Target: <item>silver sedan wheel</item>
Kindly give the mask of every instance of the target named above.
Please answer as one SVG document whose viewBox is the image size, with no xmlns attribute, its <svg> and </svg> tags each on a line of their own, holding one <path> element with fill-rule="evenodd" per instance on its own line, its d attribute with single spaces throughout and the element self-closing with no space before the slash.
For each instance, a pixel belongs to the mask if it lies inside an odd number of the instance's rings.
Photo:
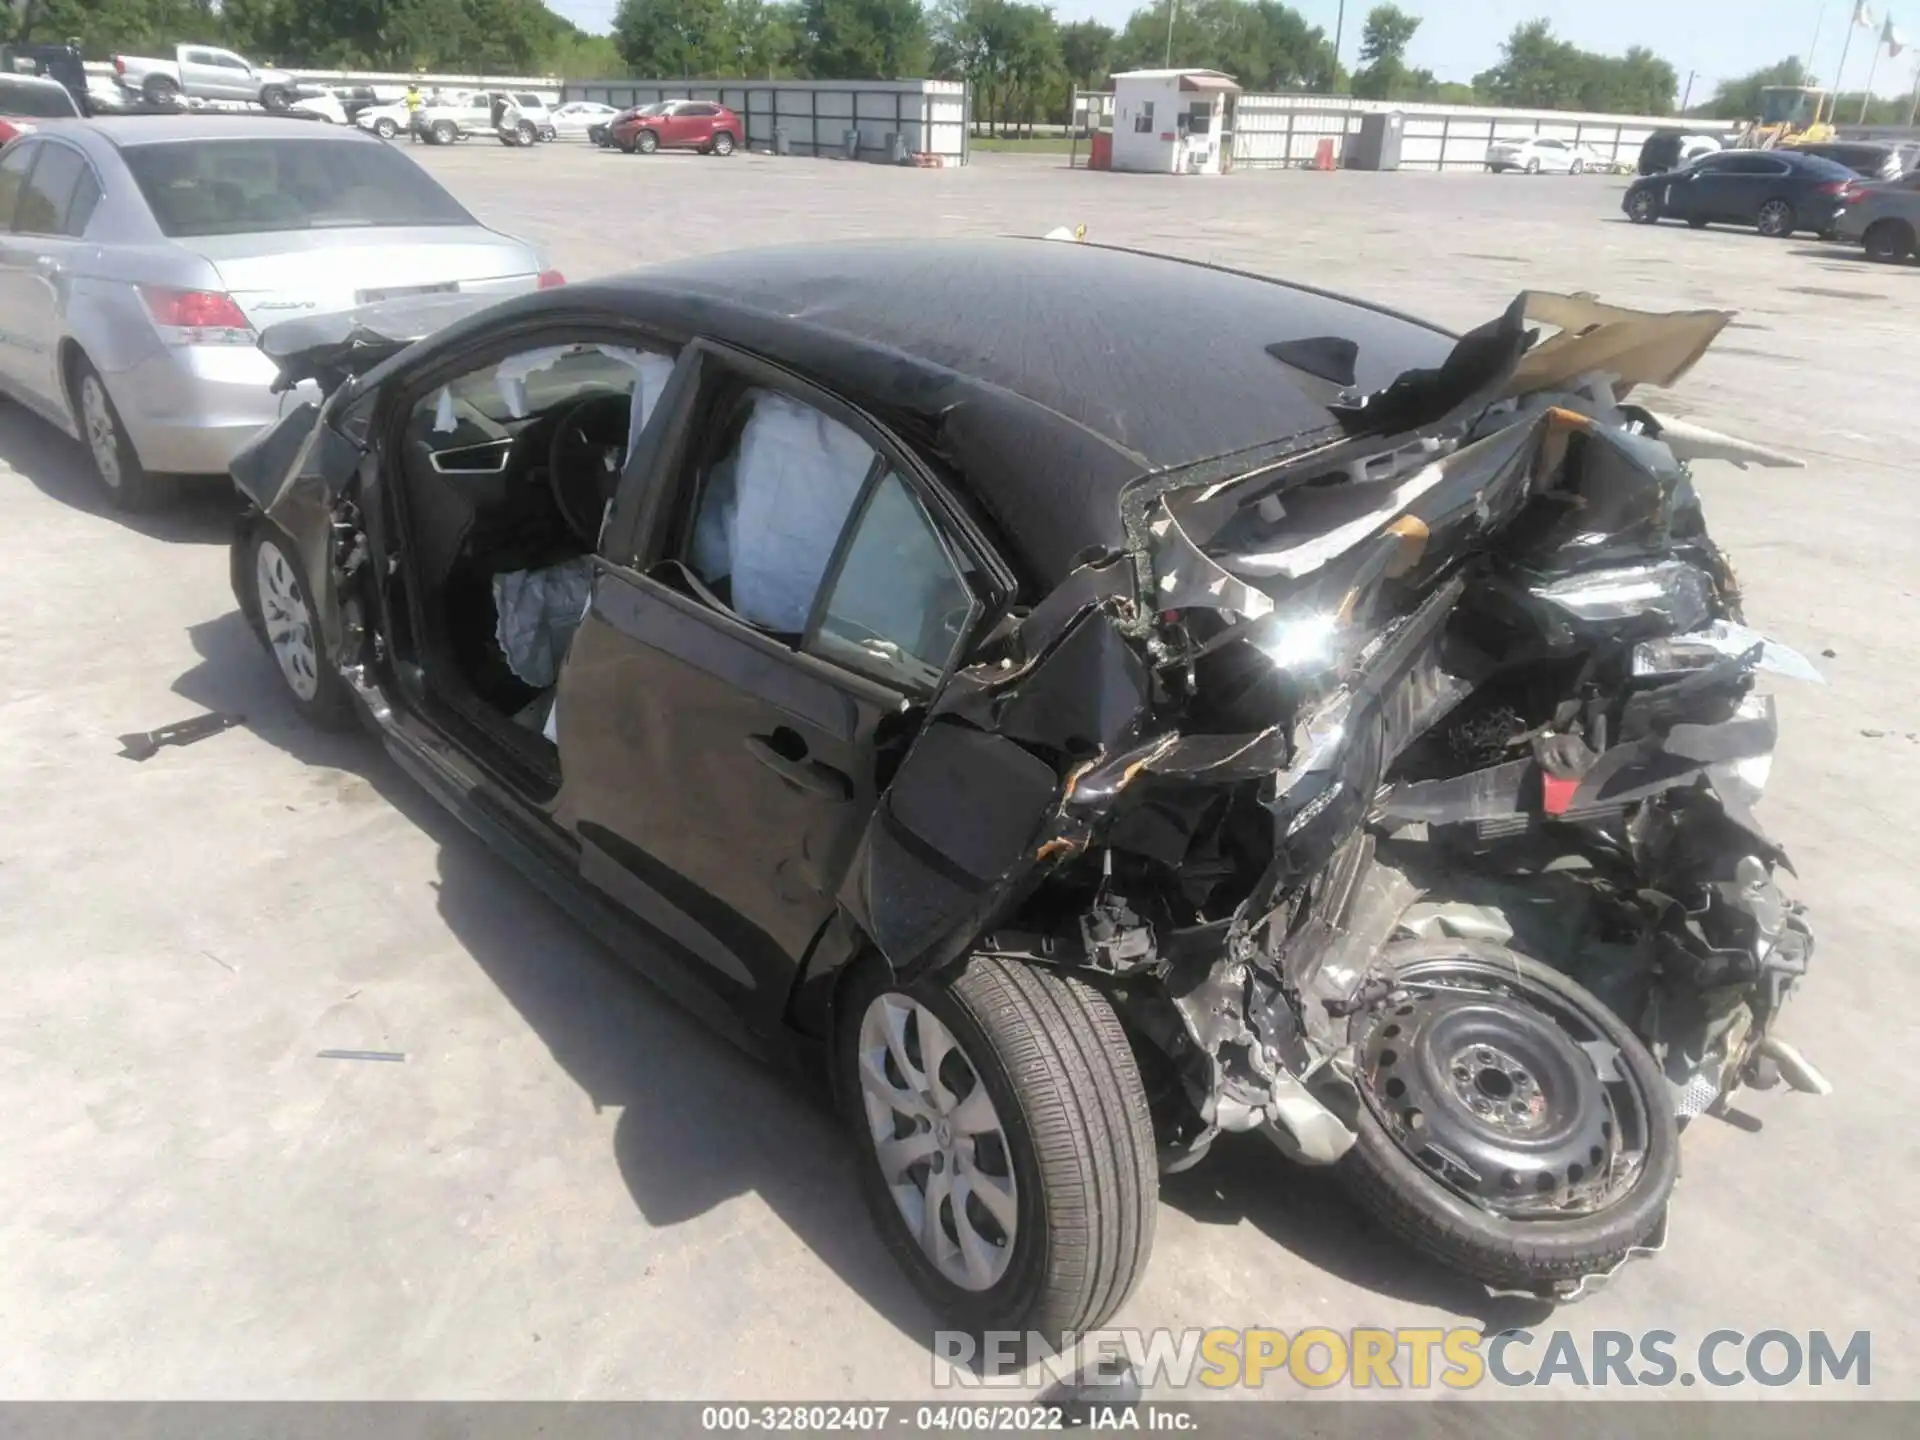
<svg viewBox="0 0 1920 1440">
<path fill-rule="evenodd" d="M 985 1291 L 1003 1278 L 1014 1253 L 1017 1225 L 1017 1192 L 1005 1130 L 977 1067 L 945 1025 L 925 1006 L 895 991 L 874 998 L 862 1018 L 859 1037 L 859 1071 L 862 1097 L 877 1159 L 905 1225 L 942 1277 L 966 1291 Z"/>
<path fill-rule="evenodd" d="M 103 386 L 97 376 L 89 374 L 82 378 L 80 386 L 81 413 L 85 437 L 97 470 L 102 480 L 110 489 L 118 490 L 123 482 L 124 473 L 120 457 L 118 428 Z"/>
<path fill-rule="evenodd" d="M 318 657 L 308 608 L 302 597 L 294 568 L 273 540 L 260 540 L 256 555 L 256 587 L 267 636 L 284 678 L 299 699 L 313 701 L 319 689 Z"/>
</svg>

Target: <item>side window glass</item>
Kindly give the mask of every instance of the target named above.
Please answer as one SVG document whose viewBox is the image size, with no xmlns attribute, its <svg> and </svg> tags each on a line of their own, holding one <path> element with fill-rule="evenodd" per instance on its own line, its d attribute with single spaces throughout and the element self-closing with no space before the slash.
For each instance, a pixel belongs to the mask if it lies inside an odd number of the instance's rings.
<svg viewBox="0 0 1920 1440">
<path fill-rule="evenodd" d="M 916 493 L 896 472 L 882 477 L 857 523 L 809 649 L 825 659 L 911 693 L 931 691 L 946 670 L 966 632 L 974 603 L 955 557 Z"/>
<path fill-rule="evenodd" d="M 11 229 L 28 173 L 32 166 L 35 154 L 43 147 L 40 141 L 14 145 L 0 161 L 0 229 Z"/>
<path fill-rule="evenodd" d="M 69 205 L 65 228 L 65 233 L 75 238 L 84 236 L 88 222 L 102 195 L 101 188 L 91 168 L 83 166 L 73 197 Z"/>
<path fill-rule="evenodd" d="M 725 411 L 719 446 L 700 475 L 687 566 L 721 603 L 751 625 L 796 640 L 804 634 L 817 592 L 877 455 L 859 435 L 808 405 L 766 389 L 745 390 Z"/>
<path fill-rule="evenodd" d="M 58 235 L 63 233 L 67 211 L 85 164 L 78 154 L 62 145 L 48 143 L 44 146 L 40 161 L 20 195 L 14 218 L 14 231 L 24 234 Z"/>
</svg>

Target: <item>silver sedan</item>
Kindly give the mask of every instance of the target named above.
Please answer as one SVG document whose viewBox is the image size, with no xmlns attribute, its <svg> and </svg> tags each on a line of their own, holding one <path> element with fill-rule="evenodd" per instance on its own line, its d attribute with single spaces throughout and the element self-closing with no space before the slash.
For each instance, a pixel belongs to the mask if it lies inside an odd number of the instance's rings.
<svg viewBox="0 0 1920 1440">
<path fill-rule="evenodd" d="M 269 391 L 275 368 L 255 346 L 260 329 L 278 320 L 348 309 L 398 295 L 459 291 L 509 295 L 561 282 L 532 246 L 484 227 L 411 159 L 364 134 L 280 119 L 219 116 L 110 119 L 49 127 L 0 149 L 0 388 L 84 442 L 111 504 L 128 510 L 153 505 L 168 492 L 171 475 L 223 472 L 236 449 L 278 414 L 282 400 Z"/>
</svg>

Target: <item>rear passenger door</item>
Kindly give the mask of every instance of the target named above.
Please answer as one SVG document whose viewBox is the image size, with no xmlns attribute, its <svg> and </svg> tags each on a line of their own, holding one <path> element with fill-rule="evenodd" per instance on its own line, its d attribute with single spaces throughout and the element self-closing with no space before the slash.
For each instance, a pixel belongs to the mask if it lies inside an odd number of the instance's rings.
<svg viewBox="0 0 1920 1440">
<path fill-rule="evenodd" d="M 574 641 L 556 705 L 563 784 L 556 817 L 580 838 L 584 876 L 667 932 L 736 1006 L 775 1020 L 799 966 L 837 905 L 835 897 L 878 799 L 916 730 L 922 713 L 1005 577 L 913 454 L 864 415 L 780 370 L 718 346 L 689 346 L 608 523 L 588 614 Z"/>
<path fill-rule="evenodd" d="M 5 366 L 10 383 L 30 402 L 56 417 L 65 411 L 65 398 L 59 376 L 59 347 L 62 331 L 62 299 L 71 287 L 80 241 L 102 191 L 89 162 L 75 147 L 46 136 L 7 155 L 6 169 L 11 172 L 17 164 L 28 166 L 11 201 L 11 227 L 0 244 L 0 325 L 5 332 Z M 5 191 L 15 192 L 11 174 Z"/>
</svg>

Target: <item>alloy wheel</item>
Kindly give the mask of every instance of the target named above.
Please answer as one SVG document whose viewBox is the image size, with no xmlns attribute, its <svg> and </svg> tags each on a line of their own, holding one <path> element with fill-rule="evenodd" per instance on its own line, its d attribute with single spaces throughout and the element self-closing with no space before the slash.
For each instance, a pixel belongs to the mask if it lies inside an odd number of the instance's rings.
<svg viewBox="0 0 1920 1440">
<path fill-rule="evenodd" d="M 1772 238 L 1780 238 L 1790 234 L 1793 227 L 1794 213 L 1791 207 L 1784 201 L 1776 199 L 1768 202 L 1760 208 L 1757 218 L 1757 229 L 1762 235 Z"/>
<path fill-rule="evenodd" d="M 83 426 L 87 442 L 99 476 L 109 489 L 118 491 L 122 485 L 125 472 L 121 461 L 118 428 L 102 383 L 95 375 L 87 374 L 81 380 L 80 395 Z"/>
<path fill-rule="evenodd" d="M 1629 201 L 1629 217 L 1637 222 L 1646 223 L 1652 221 L 1655 217 L 1656 211 L 1655 202 L 1650 192 L 1640 191 L 1632 195 Z"/>
<path fill-rule="evenodd" d="M 262 538 L 256 551 L 256 587 L 263 620 L 270 644 L 285 680 L 299 699 L 312 702 L 319 690 L 318 657 L 309 609 L 301 593 L 299 581 L 292 564 L 274 541 Z"/>
<path fill-rule="evenodd" d="M 865 1010 L 860 1026 L 858 1068 L 862 1103 L 885 1184 L 907 1228 L 939 1275 L 962 1289 L 977 1292 L 992 1288 L 1005 1274 L 1014 1254 L 1017 1231 L 1017 1190 L 1005 1128 L 980 1073 L 952 1032 L 925 1005 L 891 990 L 875 997 Z"/>
</svg>

